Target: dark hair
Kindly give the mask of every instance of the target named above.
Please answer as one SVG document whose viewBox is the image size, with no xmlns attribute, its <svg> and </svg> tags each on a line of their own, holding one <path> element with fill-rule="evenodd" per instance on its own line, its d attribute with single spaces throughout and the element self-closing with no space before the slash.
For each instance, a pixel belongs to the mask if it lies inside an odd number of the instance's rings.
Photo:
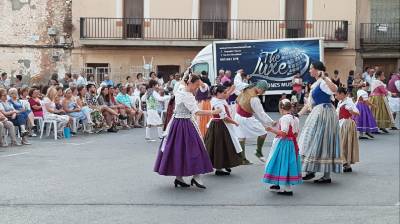
<svg viewBox="0 0 400 224">
<path fill-rule="evenodd" d="M 28 95 L 31 97 L 32 97 L 34 91 L 39 89 L 35 88 L 30 88 L 29 91 Z"/>
<path fill-rule="evenodd" d="M 157 76 L 155 72 L 153 71 L 149 73 L 150 78 L 151 77 L 153 73 L 154 74 Z"/>
<path fill-rule="evenodd" d="M 147 88 L 152 88 L 156 86 L 157 84 L 158 86 L 158 82 L 155 80 L 149 80 L 149 82 Z"/>
<path fill-rule="evenodd" d="M 75 90 L 77 90 L 77 87 L 75 86 L 71 86 L 70 88 L 73 93 Z"/>
<path fill-rule="evenodd" d="M 29 95 L 29 87 L 23 87 L 19 89 L 19 95 L 22 95 L 23 92 L 28 92 Z"/>
<path fill-rule="evenodd" d="M 222 85 L 218 84 L 220 85 L 215 85 L 210 88 L 211 95 L 215 96 L 219 93 L 223 93 L 227 88 L 226 86 Z"/>
<path fill-rule="evenodd" d="M 1 73 L 1 75 L 2 77 L 8 74 L 5 72 Z"/>
<path fill-rule="evenodd" d="M 209 74 L 205 71 L 203 71 L 202 70 L 201 75 L 206 76 Z"/>
<path fill-rule="evenodd" d="M 324 71 L 325 73 L 326 69 L 326 68 L 324 64 L 320 61 L 315 61 L 310 64 L 312 64 L 314 69 L 321 71 Z"/>
<path fill-rule="evenodd" d="M 130 76 L 127 76 L 126 79 L 127 80 L 131 78 Z"/>
<path fill-rule="evenodd" d="M 371 67 L 366 66 L 368 67 L 365 67 L 364 71 L 369 71 L 367 70 Z"/>
<path fill-rule="evenodd" d="M 44 85 L 43 87 L 42 85 L 41 92 L 43 95 L 46 95 L 49 88 L 49 86 L 48 85 Z"/>
<path fill-rule="evenodd" d="M 199 80 L 200 80 L 200 76 L 196 74 L 191 74 L 187 76 L 186 76 L 184 80 L 185 83 L 188 84 L 189 84 L 189 79 L 190 77 L 190 82 L 193 83 L 194 83 Z"/>
<path fill-rule="evenodd" d="M 282 100 L 279 105 L 280 108 L 284 110 L 289 111 L 292 109 L 292 105 L 290 101 L 288 102 L 283 103 Z"/>
<path fill-rule="evenodd" d="M 347 89 L 343 87 L 339 87 L 337 91 L 338 94 L 347 94 Z"/>
<path fill-rule="evenodd" d="M 51 80 L 58 80 L 58 74 L 57 73 L 53 73 L 51 76 Z"/>
<path fill-rule="evenodd" d="M 159 72 L 157 75 L 157 78 L 162 79 L 163 77 L 163 73 Z"/>
<path fill-rule="evenodd" d="M 375 78 L 376 78 L 380 77 L 383 73 L 383 71 L 382 70 L 378 70 L 375 74 Z"/>
<path fill-rule="evenodd" d="M 136 76 L 136 77 L 138 80 L 140 75 L 141 76 L 143 77 L 143 74 L 142 73 L 138 73 Z"/>
<path fill-rule="evenodd" d="M 130 86 L 127 86 L 126 91 L 127 93 L 134 88 Z"/>
<path fill-rule="evenodd" d="M 225 81 L 222 85 L 226 87 L 230 87 L 234 84 L 233 83 L 229 81 Z"/>
<path fill-rule="evenodd" d="M 16 79 L 20 81 L 21 81 L 23 77 L 21 76 L 23 75 L 16 75 Z"/>
<path fill-rule="evenodd" d="M 88 91 L 91 87 L 96 86 L 93 84 L 87 84 L 86 87 Z"/>
<path fill-rule="evenodd" d="M 354 70 L 350 70 L 349 72 L 349 76 L 353 76 L 354 74 Z"/>
<path fill-rule="evenodd" d="M 336 75 L 340 73 L 339 72 L 338 70 L 334 70 L 334 74 Z"/>
<path fill-rule="evenodd" d="M 90 78 L 94 78 L 94 75 L 92 74 L 90 74 L 87 76 L 87 80 L 90 80 Z"/>
<path fill-rule="evenodd" d="M 66 77 L 71 78 L 72 76 L 72 74 L 70 73 L 66 73 L 65 76 L 68 76 Z"/>
<path fill-rule="evenodd" d="M 77 87 L 78 92 L 78 96 L 82 97 L 80 92 L 84 89 L 85 89 L 85 86 L 81 85 Z"/>
<path fill-rule="evenodd" d="M 367 82 L 364 82 L 363 85 L 363 87 L 369 87 L 371 85 Z"/>
<path fill-rule="evenodd" d="M 291 95 L 296 95 L 298 93 L 294 90 L 292 90 Z"/>
</svg>

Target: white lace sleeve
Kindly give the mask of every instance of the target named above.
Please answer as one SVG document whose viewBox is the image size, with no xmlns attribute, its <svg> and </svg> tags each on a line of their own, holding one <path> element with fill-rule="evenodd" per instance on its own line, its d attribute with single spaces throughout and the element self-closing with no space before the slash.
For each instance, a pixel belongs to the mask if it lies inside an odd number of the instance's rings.
<svg viewBox="0 0 400 224">
<path fill-rule="evenodd" d="M 334 94 L 328 86 L 325 81 L 321 80 L 321 82 L 320 86 L 321 90 L 327 94 L 332 95 Z"/>
<path fill-rule="evenodd" d="M 185 93 L 185 95 L 183 101 L 183 102 L 185 106 L 193 115 L 197 113 L 200 109 L 199 108 L 196 100 L 195 99 L 194 95 L 193 95 L 190 93 Z"/>
<path fill-rule="evenodd" d="M 259 98 L 258 97 L 255 97 L 251 98 L 250 102 L 252 109 L 253 109 L 255 118 L 261 122 L 264 126 L 270 125 L 273 121 L 264 111 L 264 109 Z"/>
<path fill-rule="evenodd" d="M 286 133 L 286 135 L 289 131 L 289 129 L 291 122 L 291 121 L 290 117 L 286 116 L 282 116 L 284 117 L 281 117 L 279 121 L 280 129 L 281 131 Z"/>
<path fill-rule="evenodd" d="M 347 99 L 345 103 L 345 109 L 347 109 L 347 110 L 359 113 L 359 111 L 356 106 L 352 101 L 351 99 Z"/>
</svg>

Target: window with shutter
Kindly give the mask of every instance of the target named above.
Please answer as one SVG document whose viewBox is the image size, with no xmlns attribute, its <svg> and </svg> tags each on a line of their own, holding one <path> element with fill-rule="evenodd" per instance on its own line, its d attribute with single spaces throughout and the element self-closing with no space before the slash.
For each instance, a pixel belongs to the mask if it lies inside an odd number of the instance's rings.
<svg viewBox="0 0 400 224">
<path fill-rule="evenodd" d="M 205 39 L 224 39 L 228 38 L 228 30 L 229 22 L 228 24 L 229 16 L 230 0 L 200 0 L 200 38 Z"/>
<path fill-rule="evenodd" d="M 124 0 L 124 24 L 125 30 L 124 28 L 126 38 L 142 38 L 143 36 L 143 25 L 144 21 L 143 20 L 144 14 L 144 0 Z"/>
</svg>

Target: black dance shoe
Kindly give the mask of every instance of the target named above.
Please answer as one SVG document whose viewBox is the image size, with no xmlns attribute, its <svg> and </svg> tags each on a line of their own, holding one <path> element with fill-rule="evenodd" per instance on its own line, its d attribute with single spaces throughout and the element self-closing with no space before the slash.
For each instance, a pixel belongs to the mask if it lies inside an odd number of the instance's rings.
<svg viewBox="0 0 400 224">
<path fill-rule="evenodd" d="M 343 172 L 352 172 L 352 168 L 350 167 L 344 167 L 343 170 Z"/>
<path fill-rule="evenodd" d="M 199 183 L 193 178 L 191 180 L 191 186 L 195 185 L 197 187 L 202 189 L 206 189 L 207 188 L 203 185 L 202 185 Z"/>
<path fill-rule="evenodd" d="M 324 184 L 331 183 L 331 178 L 328 179 L 323 177 L 317 180 L 314 180 L 314 183 L 320 184 Z"/>
<path fill-rule="evenodd" d="M 180 187 L 184 187 L 185 188 L 190 187 L 190 185 L 185 183 L 186 182 L 183 182 L 177 179 L 175 179 L 174 182 L 175 188 L 179 186 Z"/>
<path fill-rule="evenodd" d="M 400 130 L 396 127 L 391 127 L 391 130 Z"/>
<path fill-rule="evenodd" d="M 220 176 L 224 176 L 231 175 L 229 174 L 231 173 L 220 170 L 216 170 L 215 173 L 215 175 Z"/>
<path fill-rule="evenodd" d="M 281 192 L 277 192 L 277 194 L 282 195 L 289 196 L 293 196 L 293 192 L 291 191 L 279 191 Z"/>
<path fill-rule="evenodd" d="M 272 185 L 272 187 L 271 185 L 269 189 L 272 191 L 279 191 L 280 190 L 280 186 L 278 185 Z"/>
<path fill-rule="evenodd" d="M 385 128 L 381 128 L 380 130 L 385 133 L 387 133 L 385 134 L 389 133 Z"/>
<path fill-rule="evenodd" d="M 374 136 L 372 134 L 368 133 L 365 134 L 369 137 L 369 138 L 374 139 Z"/>
<path fill-rule="evenodd" d="M 306 176 L 302 177 L 303 180 L 310 180 L 314 178 L 315 178 L 315 173 L 311 172 L 313 173 L 307 173 Z"/>
<path fill-rule="evenodd" d="M 229 168 L 225 168 L 226 171 L 230 173 L 232 170 Z"/>
</svg>

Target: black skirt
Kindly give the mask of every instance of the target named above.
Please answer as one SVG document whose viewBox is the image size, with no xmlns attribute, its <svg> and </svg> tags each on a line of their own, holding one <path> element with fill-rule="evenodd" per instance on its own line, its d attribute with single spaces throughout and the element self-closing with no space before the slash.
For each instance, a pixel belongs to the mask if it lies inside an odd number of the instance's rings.
<svg viewBox="0 0 400 224">
<path fill-rule="evenodd" d="M 226 168 L 230 168 L 238 166 L 242 164 L 242 159 L 240 155 L 236 151 L 229 132 L 226 126 L 222 120 L 212 120 L 209 127 L 207 130 L 205 137 L 205 144 L 212 163 L 214 168 L 219 169 Z"/>
</svg>

